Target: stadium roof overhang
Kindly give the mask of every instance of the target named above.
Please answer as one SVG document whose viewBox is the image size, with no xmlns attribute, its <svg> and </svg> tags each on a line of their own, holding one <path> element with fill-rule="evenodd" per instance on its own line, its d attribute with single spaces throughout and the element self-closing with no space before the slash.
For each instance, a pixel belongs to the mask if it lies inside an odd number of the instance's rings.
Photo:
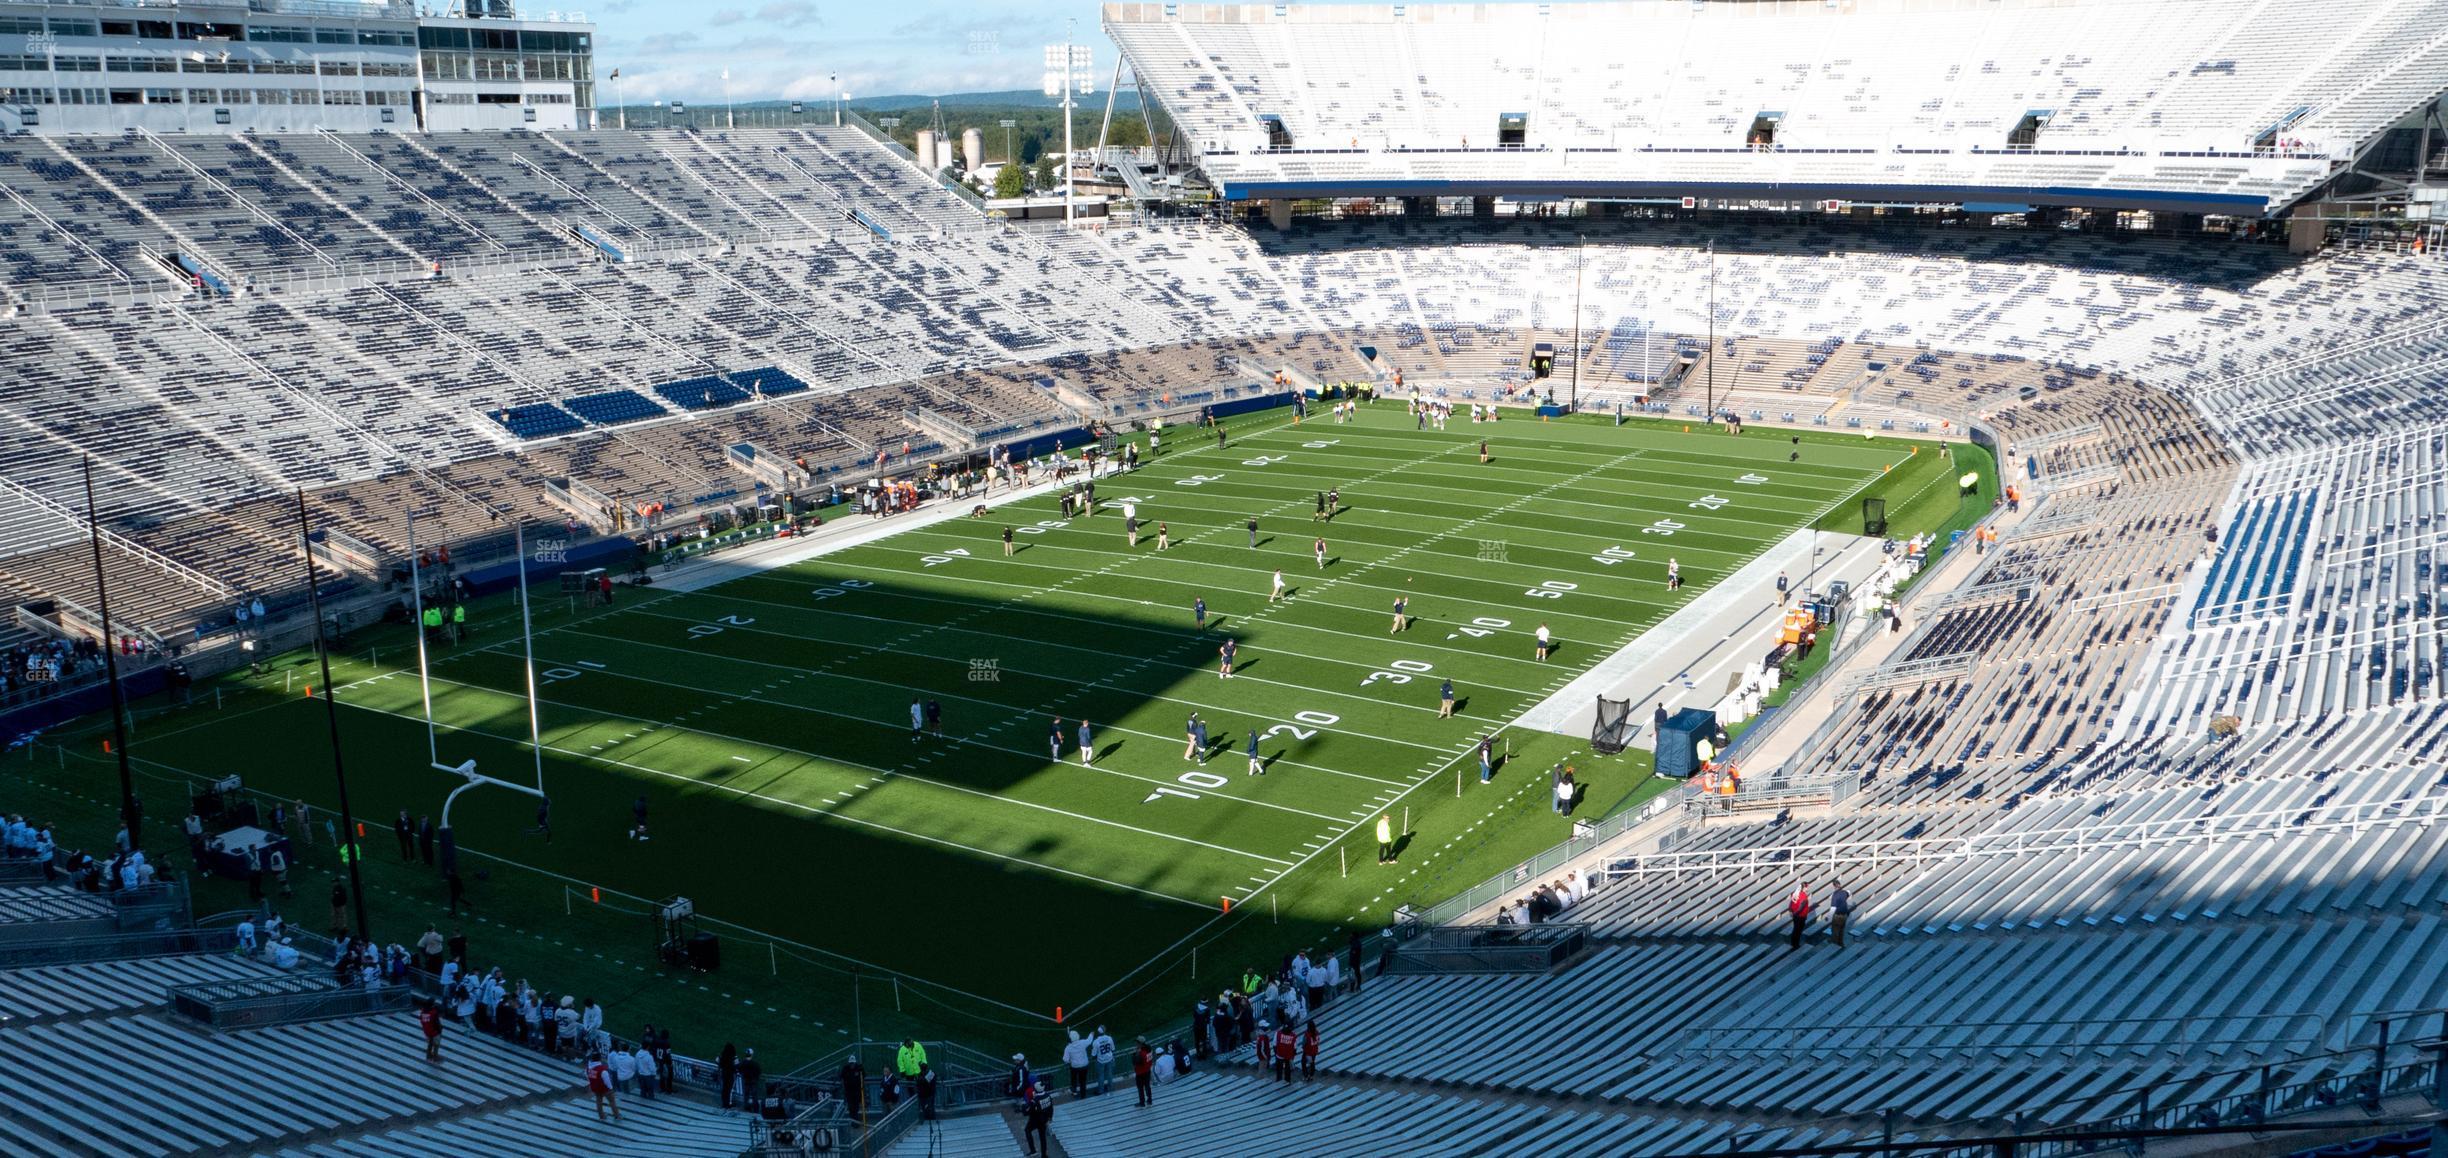
<svg viewBox="0 0 2448 1158">
<path fill-rule="evenodd" d="M 1964 185 L 1892 185 L 1853 183 L 1644 181 L 1499 179 L 1486 180 L 1340 179 L 1325 181 L 1241 180 L 1220 177 L 1210 168 L 1222 198 L 1229 201 L 1355 198 L 1447 197 L 1492 197 L 1528 200 L 1649 200 L 1691 198 L 1720 201 L 1808 203 L 1830 201 L 1935 204 L 2004 203 L 2058 207 L 2260 217 L 2270 209 L 2266 199 L 2257 195 L 2138 189 Z"/>
</svg>

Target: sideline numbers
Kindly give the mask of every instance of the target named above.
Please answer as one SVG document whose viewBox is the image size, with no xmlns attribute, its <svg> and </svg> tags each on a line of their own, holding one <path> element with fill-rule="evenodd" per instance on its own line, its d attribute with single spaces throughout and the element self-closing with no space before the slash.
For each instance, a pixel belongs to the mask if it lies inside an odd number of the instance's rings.
<svg viewBox="0 0 2448 1158">
<path fill-rule="evenodd" d="M 1686 524 L 1670 519 L 1659 519 L 1649 526 L 1641 529 L 1643 533 L 1664 536 L 1670 536 L 1685 528 Z"/>
<path fill-rule="evenodd" d="M 1601 554 L 1591 556 L 1592 562 L 1610 566 L 1635 558 L 1635 553 L 1618 545 L 1606 547 Z"/>
<path fill-rule="evenodd" d="M 1525 595 L 1533 598 L 1560 599 L 1567 593 L 1577 590 L 1577 584 L 1558 580 L 1543 581 L 1538 587 L 1526 589 Z"/>
<path fill-rule="evenodd" d="M 1059 529 L 1067 525 L 1067 521 L 1059 520 L 1039 521 L 1032 525 L 1015 527 L 1017 534 L 1040 535 L 1051 529 Z"/>
<path fill-rule="evenodd" d="M 693 625 L 687 628 L 687 634 L 693 637 L 701 638 L 722 633 L 726 626 L 745 627 L 753 624 L 757 621 L 752 617 L 744 618 L 735 614 L 725 616 L 714 623 Z"/>
<path fill-rule="evenodd" d="M 1242 465 L 1254 467 L 1264 467 L 1285 461 L 1285 455 L 1262 456 L 1243 460 Z"/>
<path fill-rule="evenodd" d="M 1434 665 L 1414 660 L 1395 660 L 1386 665 L 1389 670 L 1374 671 L 1361 681 L 1361 686 L 1365 687 L 1381 682 L 1389 684 L 1408 684 L 1413 674 L 1424 674 L 1433 670 Z"/>
<path fill-rule="evenodd" d="M 1716 511 L 1728 505 L 1731 500 L 1710 494 L 1688 504 L 1688 508 L 1711 511 Z"/>
<path fill-rule="evenodd" d="M 1275 724 L 1261 735 L 1270 739 L 1287 732 L 1300 741 L 1314 738 L 1318 729 L 1338 723 L 1340 718 L 1334 714 L 1304 710 L 1294 716 L 1294 720 L 1313 726 L 1305 728 L 1289 724 Z M 1177 782 L 1190 788 L 1211 791 L 1222 788 L 1229 783 L 1228 777 L 1200 770 L 1180 772 L 1176 777 Z M 1143 799 L 1143 803 L 1152 803 L 1166 796 L 1194 800 L 1202 798 L 1202 792 L 1160 784 Z"/>
<path fill-rule="evenodd" d="M 921 561 L 924 566 L 930 567 L 951 562 L 956 558 L 969 556 L 970 552 L 963 548 L 951 548 L 940 554 L 922 556 Z"/>
<path fill-rule="evenodd" d="M 1210 482 L 1221 481 L 1224 476 L 1219 475 L 1195 474 L 1183 479 L 1177 480 L 1174 485 L 1188 487 L 1198 487 Z"/>
<path fill-rule="evenodd" d="M 1303 442 L 1303 447 L 1309 449 L 1325 449 L 1339 444 L 1340 439 L 1326 439 Z"/>
<path fill-rule="evenodd" d="M 1314 725 L 1308 728 L 1299 727 L 1294 724 L 1275 724 L 1262 733 L 1262 737 L 1270 739 L 1282 734 L 1289 734 L 1295 739 L 1305 741 L 1315 737 L 1319 728 L 1327 727 L 1339 722 L 1339 717 L 1333 714 L 1313 711 L 1296 712 L 1294 719 L 1300 723 Z"/>
<path fill-rule="evenodd" d="M 1767 477 L 1754 473 L 1747 473 L 1734 480 L 1740 485 L 1761 485 L 1768 481 Z"/>
<path fill-rule="evenodd" d="M 1493 631 L 1511 627 L 1511 620 L 1491 617 L 1477 617 L 1472 620 L 1470 625 L 1458 627 L 1455 633 L 1449 633 L 1448 639 L 1454 639 L 1461 635 L 1467 635 L 1474 638 L 1487 638 Z"/>
<path fill-rule="evenodd" d="M 866 588 L 873 585 L 869 581 L 853 579 L 834 580 L 830 585 L 817 587 L 810 592 L 814 599 L 823 600 L 840 596 L 851 590 Z"/>
</svg>

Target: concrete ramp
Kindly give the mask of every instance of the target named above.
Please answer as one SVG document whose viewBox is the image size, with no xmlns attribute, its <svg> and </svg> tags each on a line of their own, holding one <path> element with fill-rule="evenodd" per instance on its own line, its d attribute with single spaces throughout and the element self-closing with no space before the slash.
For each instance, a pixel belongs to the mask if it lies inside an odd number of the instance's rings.
<svg viewBox="0 0 2448 1158">
<path fill-rule="evenodd" d="M 1842 577 L 1857 586 L 1877 570 L 1882 558 L 1878 540 L 1850 534 L 1797 530 L 1522 716 L 1519 725 L 1586 739 L 1594 722 L 1597 696 L 1632 699 L 1633 747 L 1653 750 L 1650 722 L 1661 701 L 1670 713 L 1685 707 L 1711 707 L 1723 699 L 1740 674 L 1748 674 L 1772 646 L 1783 616 L 1774 584 L 1780 570 L 1788 574 L 1795 594 Z M 1818 555 L 1814 571 L 1814 539 Z"/>
</svg>

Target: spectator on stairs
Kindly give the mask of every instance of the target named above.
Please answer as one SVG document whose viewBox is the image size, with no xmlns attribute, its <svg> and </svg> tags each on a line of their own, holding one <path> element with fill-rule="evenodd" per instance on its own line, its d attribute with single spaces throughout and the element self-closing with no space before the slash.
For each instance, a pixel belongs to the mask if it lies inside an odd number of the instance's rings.
<svg viewBox="0 0 2448 1158">
<path fill-rule="evenodd" d="M 437 1003 L 429 998 L 419 1002 L 417 1016 L 418 1026 L 424 1041 L 424 1061 L 438 1064 L 440 1060 L 441 1016 Z"/>
<path fill-rule="evenodd" d="M 601 1053 L 589 1053 L 585 1069 L 588 1090 L 592 1097 L 599 1122 L 606 1119 L 606 1108 L 610 1109 L 610 1120 L 616 1122 L 621 1118 L 614 1090 L 612 1070 Z"/>
<path fill-rule="evenodd" d="M 1043 1083 L 1037 1082 L 1029 1088 L 1023 1109 L 1025 1153 L 1031 1155 L 1043 1154 L 1052 1155 L 1048 1130 L 1053 1112 L 1052 1100 L 1046 1095 Z"/>
</svg>

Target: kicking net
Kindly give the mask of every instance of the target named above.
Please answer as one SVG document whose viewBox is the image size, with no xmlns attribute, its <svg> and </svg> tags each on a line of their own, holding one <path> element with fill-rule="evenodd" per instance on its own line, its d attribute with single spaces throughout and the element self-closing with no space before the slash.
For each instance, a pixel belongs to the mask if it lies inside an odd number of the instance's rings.
<svg viewBox="0 0 2448 1158">
<path fill-rule="evenodd" d="M 1632 729 L 1630 722 L 1630 699 L 1612 700 L 1602 696 L 1597 698 L 1597 711 L 1590 740 L 1593 751 L 1602 755 L 1612 755 L 1620 753 L 1629 745 Z"/>
</svg>

